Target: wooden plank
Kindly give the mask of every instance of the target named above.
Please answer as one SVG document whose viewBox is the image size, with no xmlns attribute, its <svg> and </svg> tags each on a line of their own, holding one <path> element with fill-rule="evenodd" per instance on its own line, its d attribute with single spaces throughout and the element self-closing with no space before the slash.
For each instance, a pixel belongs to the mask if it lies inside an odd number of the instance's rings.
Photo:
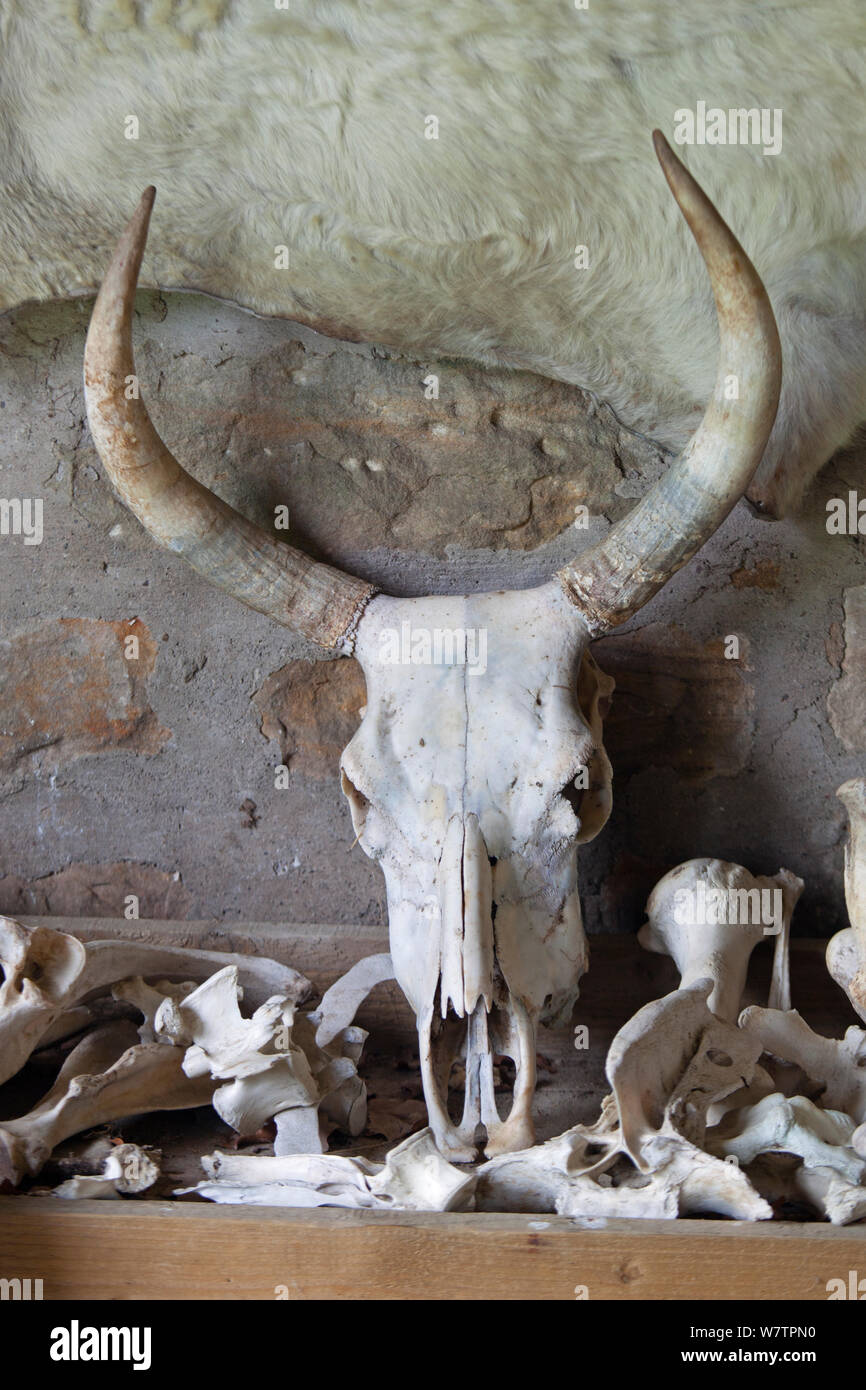
<svg viewBox="0 0 866 1390">
<path fill-rule="evenodd" d="M 827 1300 L 827 1281 L 866 1268 L 866 1229 L 684 1220 L 667 1222 L 610 1220 L 590 1228 L 565 1218 L 486 1214 L 444 1215 L 208 1207 L 182 1203 L 62 1201 L 48 1197 L 0 1198 L 0 1277 L 43 1278 L 45 1299 L 184 1300 L 270 1300 L 280 1292 L 291 1300 L 574 1300 L 576 1287 L 585 1288 L 589 1300 Z"/>
</svg>

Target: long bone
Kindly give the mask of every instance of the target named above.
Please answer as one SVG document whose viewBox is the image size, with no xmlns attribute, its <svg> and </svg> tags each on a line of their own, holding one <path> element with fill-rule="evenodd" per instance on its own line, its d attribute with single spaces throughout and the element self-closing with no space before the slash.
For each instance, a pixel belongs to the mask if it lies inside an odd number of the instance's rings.
<svg viewBox="0 0 866 1390">
<path fill-rule="evenodd" d="M 315 562 L 242 517 L 188 475 L 156 434 L 138 388 L 132 350 L 133 299 L 153 203 L 150 189 L 123 233 L 94 307 L 85 354 L 85 391 L 91 432 L 104 466 L 122 498 L 158 542 L 183 556 L 198 572 L 252 607 L 337 653 L 357 655 L 367 680 L 367 713 L 343 760 L 343 781 L 358 839 L 385 871 L 394 971 L 417 1016 L 427 1110 L 439 1144 L 454 1157 L 472 1158 L 479 1142 L 490 1155 L 530 1143 L 536 1023 L 565 1013 L 574 1001 L 586 958 L 576 879 L 576 846 L 599 830 L 609 809 L 609 770 L 601 746 L 602 682 L 580 694 L 593 672 L 585 652 L 590 639 L 626 620 L 654 595 L 722 523 L 748 484 L 765 448 L 778 404 L 781 365 L 777 330 L 764 287 L 745 253 L 698 185 L 657 132 L 654 145 L 665 177 L 701 251 L 714 293 L 720 337 L 717 381 L 703 421 L 685 450 L 628 516 L 541 587 L 522 592 L 408 600 L 378 595 L 372 585 Z M 385 639 L 405 628 L 488 635 L 489 669 L 467 673 L 466 659 L 453 655 L 428 665 L 391 659 Z M 511 1115 L 501 1121 L 493 1088 L 492 1054 L 499 1049 L 514 1057 L 517 1072 Z M 462 1121 L 452 1123 L 445 1094 L 451 1058 L 462 1049 L 467 1080 Z M 574 783 L 583 794 L 574 811 L 570 799 Z"/>
<path fill-rule="evenodd" d="M 455 1168 L 440 1155 L 429 1129 L 415 1133 L 389 1151 L 384 1164 L 338 1155 L 295 1155 L 279 1157 L 215 1153 L 202 1159 L 207 1178 L 192 1188 L 179 1191 L 194 1192 L 211 1201 L 260 1205 L 323 1206 L 426 1211 L 466 1210 L 471 1204 L 475 1186 L 475 1175 Z"/>
<path fill-rule="evenodd" d="M 647 903 L 648 922 L 639 930 L 638 939 L 646 949 L 672 956 L 681 973 L 681 989 L 707 976 L 714 981 L 708 1007 L 721 1018 L 734 1022 L 740 1010 L 750 957 L 754 948 L 771 933 L 776 942 L 770 1006 L 789 1006 L 787 947 L 791 916 L 804 887 L 803 881 L 784 868 L 773 877 L 755 877 L 741 866 L 714 859 L 704 858 L 687 861 L 665 875 L 654 887 Z M 776 893 L 780 894 L 780 911 L 776 913 Z"/>
<path fill-rule="evenodd" d="M 91 1020 L 82 1010 L 83 1003 L 107 992 L 111 985 L 131 976 L 204 980 L 221 966 L 235 965 L 248 1000 L 254 1005 L 279 991 L 298 1002 L 313 990 L 308 980 L 290 967 L 259 957 L 108 939 L 82 943 L 75 937 L 45 926 L 22 925 L 10 918 L 0 917 L 0 964 L 4 973 L 0 991 L 0 1084 L 16 1073 L 43 1039 L 55 1040 L 77 1031 Z"/>
<path fill-rule="evenodd" d="M 102 1026 L 84 1037 L 68 1056 L 53 1085 L 41 1100 L 27 1115 L 0 1123 L 0 1180 L 16 1184 L 26 1175 L 36 1175 L 57 1145 L 76 1133 L 130 1115 L 151 1111 L 194 1108 L 209 1103 L 215 1086 L 209 1077 L 191 1079 L 182 1071 L 183 1050 L 161 1043 L 138 1043 L 135 1026 L 124 1021 Z"/>
</svg>

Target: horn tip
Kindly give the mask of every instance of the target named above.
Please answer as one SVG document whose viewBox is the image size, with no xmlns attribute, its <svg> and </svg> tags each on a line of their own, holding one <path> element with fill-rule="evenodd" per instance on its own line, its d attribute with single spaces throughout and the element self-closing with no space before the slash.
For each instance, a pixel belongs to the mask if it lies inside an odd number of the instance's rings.
<svg viewBox="0 0 866 1390">
<path fill-rule="evenodd" d="M 678 171 L 683 169 L 682 163 L 674 152 L 662 131 L 657 128 L 652 131 L 652 140 L 657 159 L 670 183 Z"/>
</svg>

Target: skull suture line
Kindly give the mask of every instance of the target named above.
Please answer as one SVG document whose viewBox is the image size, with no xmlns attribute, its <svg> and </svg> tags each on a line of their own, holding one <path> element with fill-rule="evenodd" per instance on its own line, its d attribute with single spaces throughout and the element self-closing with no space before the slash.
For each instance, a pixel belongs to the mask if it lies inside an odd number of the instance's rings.
<svg viewBox="0 0 866 1390">
<path fill-rule="evenodd" d="M 531 1144 L 536 1022 L 568 1009 L 587 961 L 576 883 L 576 846 L 602 827 L 609 805 L 609 771 L 599 736 L 604 701 L 611 687 L 586 654 L 591 638 L 629 618 L 691 557 L 723 521 L 749 483 L 766 444 L 778 403 L 781 367 L 776 323 L 760 278 L 727 226 L 658 132 L 655 147 L 667 180 L 700 248 L 712 284 L 721 335 L 715 394 L 691 443 L 629 515 L 546 584 L 528 591 L 404 600 L 379 594 L 372 585 L 312 560 L 245 519 L 188 475 L 158 437 L 140 397 L 124 388 L 134 372 L 131 338 L 132 305 L 154 194 L 148 190 L 119 244 L 95 305 L 85 353 L 85 394 L 93 439 L 115 488 L 153 537 L 233 596 L 333 651 L 358 657 L 367 679 L 368 701 L 362 725 L 343 755 L 343 782 L 362 847 L 381 862 L 386 879 L 394 970 L 417 1016 L 425 1095 L 437 1143 L 453 1158 L 472 1158 L 481 1146 L 489 1155 Z M 472 669 L 456 650 L 442 664 L 394 661 L 392 636 L 407 631 L 485 634 L 486 670 Z M 501 1121 L 492 1091 L 494 1053 L 511 1055 L 517 1068 L 512 1112 Z M 467 1070 L 462 1120 L 453 1123 L 445 1105 L 448 1072 L 460 1052 Z"/>
</svg>

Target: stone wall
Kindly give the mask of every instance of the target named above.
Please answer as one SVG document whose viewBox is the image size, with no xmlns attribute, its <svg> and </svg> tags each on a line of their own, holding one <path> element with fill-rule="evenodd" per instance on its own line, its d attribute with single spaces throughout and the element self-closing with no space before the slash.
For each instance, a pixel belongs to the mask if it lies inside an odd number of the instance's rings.
<svg viewBox="0 0 866 1390">
<path fill-rule="evenodd" d="M 133 894 L 142 916 L 337 922 L 385 922 L 384 881 L 353 840 L 336 769 L 365 695 L 360 669 L 351 661 L 317 661 L 314 648 L 206 586 L 177 559 L 156 549 L 106 484 L 84 420 L 80 366 L 90 301 L 25 307 L 0 319 L 0 498 L 43 498 L 43 543 L 0 535 L 0 911 L 119 916 Z M 136 336 L 142 390 L 162 433 L 191 471 L 248 515 L 271 526 L 276 505 L 289 506 L 293 541 L 400 594 L 526 585 L 538 582 L 621 515 L 667 464 L 661 452 L 620 428 L 609 409 L 571 388 L 532 377 L 409 360 L 371 347 L 329 341 L 288 322 L 265 321 L 200 296 L 140 294 Z M 588 929 L 633 931 L 652 882 L 676 862 L 704 853 L 734 859 L 761 873 L 787 865 L 808 882 L 797 918 L 801 932 L 824 935 L 844 924 L 841 868 L 845 821 L 834 789 L 863 768 L 866 745 L 866 558 L 861 537 L 827 534 L 826 500 L 865 487 L 862 451 L 853 450 L 826 469 L 797 519 L 766 524 L 741 504 L 717 536 L 630 625 L 596 643 L 595 655 L 618 682 L 606 735 L 615 775 L 615 812 L 605 832 L 581 853 Z M 424 396 L 429 372 L 439 375 L 439 399 Z M 277 764 L 289 765 L 288 787 L 275 787 Z"/>
</svg>

